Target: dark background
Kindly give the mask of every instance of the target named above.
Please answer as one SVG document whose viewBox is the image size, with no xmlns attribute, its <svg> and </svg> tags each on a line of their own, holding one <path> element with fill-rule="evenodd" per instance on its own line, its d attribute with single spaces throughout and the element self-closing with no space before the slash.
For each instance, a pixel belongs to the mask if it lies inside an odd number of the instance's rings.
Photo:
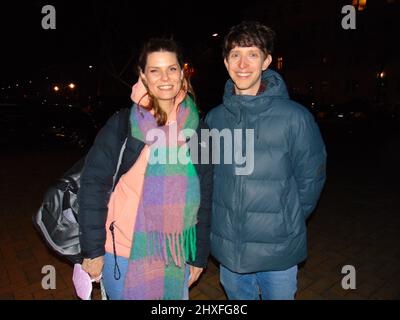
<svg viewBox="0 0 400 320">
<path fill-rule="evenodd" d="M 244 2 L 237 4 L 230 2 L 150 2 L 116 1 L 110 2 L 92 1 L 15 1 L 1 4 L 0 30 L 1 46 L 0 99 L 43 97 L 65 100 L 65 94 L 54 94 L 51 87 L 75 81 L 78 85 L 74 94 L 75 103 L 84 104 L 86 100 L 102 97 L 115 97 L 125 101 L 129 96 L 130 87 L 136 80 L 136 59 L 143 41 L 152 36 L 174 36 L 183 46 L 187 61 L 194 70 L 192 80 L 199 97 L 199 107 L 206 111 L 220 102 L 227 75 L 222 64 L 221 47 L 223 37 L 231 26 L 243 20 L 259 20 L 272 27 L 277 33 L 276 48 L 272 68 L 277 69 L 284 76 L 293 97 L 307 106 L 341 104 L 357 101 L 362 104 L 398 105 L 400 88 L 399 47 L 396 40 L 399 29 L 400 4 L 395 0 L 369 0 L 365 8 L 359 2 L 355 30 L 344 30 L 341 26 L 343 6 L 358 1 L 323 1 L 307 0 Z M 41 9 L 47 3 L 56 7 L 56 30 L 43 30 L 41 26 L 42 14 Z"/>
<path fill-rule="evenodd" d="M 309 259 L 299 269 L 298 299 L 400 299 L 399 195 L 400 163 L 400 56 L 398 41 L 400 18 L 400 0 L 339 1 L 329 0 L 276 0 L 229 2 L 78 1 L 0 1 L 0 299 L 70 299 L 75 297 L 71 277 L 71 268 L 49 253 L 33 228 L 30 218 L 39 207 L 45 190 L 87 151 L 98 131 L 114 111 L 131 105 L 130 96 L 131 87 L 136 81 L 136 61 L 142 42 L 152 36 L 174 36 L 183 46 L 187 63 L 192 71 L 192 82 L 203 114 L 220 103 L 228 75 L 222 62 L 221 47 L 223 37 L 231 26 L 245 19 L 258 20 L 272 27 L 277 33 L 276 49 L 271 67 L 280 73 L 286 81 L 291 98 L 303 104 L 314 116 L 322 133 L 328 153 L 327 181 L 318 206 L 308 223 L 309 237 Z M 225 297 L 218 281 L 218 265 L 212 260 L 204 277 L 191 292 L 191 299 L 221 299 Z M 41 267 L 47 264 L 55 265 L 59 274 L 57 291 L 47 292 L 41 288 Z M 352 264 L 357 270 L 357 290 L 344 291 L 341 285 L 341 267 Z M 41 9 L 46 3 L 56 7 L 56 30 L 43 30 Z M 357 8 L 355 30 L 344 30 L 341 25 L 343 6 L 349 4 Z M 72 83 L 76 86 L 72 89 L 67 86 Z"/>
<path fill-rule="evenodd" d="M 271 68 L 277 70 L 285 79 L 291 98 L 302 104 L 312 112 L 319 124 L 329 148 L 342 147 L 352 141 L 357 144 L 379 145 L 378 156 L 383 145 L 393 145 L 399 133 L 400 105 L 400 47 L 397 40 L 400 22 L 400 2 L 396 0 L 342 1 L 292 0 L 246 1 L 238 4 L 231 2 L 135 2 L 122 0 L 110 2 L 92 1 L 51 1 L 56 10 L 56 30 L 43 30 L 41 23 L 43 16 L 41 9 L 48 1 L 9 1 L 1 4 L 0 31 L 1 47 L 0 72 L 0 122 L 2 129 L 0 143 L 13 146 L 23 144 L 44 146 L 55 140 L 64 140 L 81 148 L 89 147 L 96 133 L 114 111 L 131 105 L 130 91 L 137 78 L 137 57 L 144 40 L 157 36 L 171 36 L 181 43 L 190 70 L 199 108 L 204 114 L 221 102 L 225 83 L 228 78 L 222 59 L 221 48 L 224 36 L 231 26 L 243 20 L 258 20 L 273 28 L 277 35 Z M 342 25 L 342 6 L 352 4 L 356 9 L 356 30 L 343 30 Z M 32 133 L 29 138 L 16 127 L 29 127 Z M 73 89 L 68 88 L 69 83 L 76 85 Z"/>
</svg>

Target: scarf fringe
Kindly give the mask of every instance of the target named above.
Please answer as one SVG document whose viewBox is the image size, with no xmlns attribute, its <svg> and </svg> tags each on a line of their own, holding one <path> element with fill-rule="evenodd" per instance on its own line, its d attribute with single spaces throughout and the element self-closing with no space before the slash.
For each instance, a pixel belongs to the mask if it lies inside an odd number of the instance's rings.
<svg viewBox="0 0 400 320">
<path fill-rule="evenodd" d="M 146 244 L 148 256 L 149 257 L 163 260 L 167 266 L 170 259 L 177 266 L 181 267 L 187 261 L 194 261 L 196 257 L 196 227 L 195 225 L 179 233 L 166 234 L 159 232 L 152 232 L 148 234 Z"/>
</svg>

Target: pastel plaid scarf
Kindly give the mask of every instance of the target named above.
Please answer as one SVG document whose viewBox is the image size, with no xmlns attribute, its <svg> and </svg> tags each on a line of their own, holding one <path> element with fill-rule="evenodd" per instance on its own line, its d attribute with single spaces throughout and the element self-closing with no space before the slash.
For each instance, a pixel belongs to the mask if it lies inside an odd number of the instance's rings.
<svg viewBox="0 0 400 320">
<path fill-rule="evenodd" d="M 135 104 L 132 110 L 130 118 L 133 137 L 142 141 L 150 146 L 150 155 L 146 170 L 142 195 L 139 204 L 133 237 L 133 241 L 124 288 L 124 298 L 129 300 L 182 299 L 185 273 L 185 262 L 190 258 L 194 261 L 196 254 L 196 234 L 197 212 L 200 205 L 200 183 L 194 166 L 192 162 L 186 141 L 198 126 L 199 120 L 197 109 L 192 99 L 188 95 L 178 108 L 177 121 L 171 125 L 158 127 L 155 118 L 150 112 Z M 165 141 L 152 141 L 151 138 L 162 133 Z M 171 130 L 184 135 L 177 139 Z"/>
</svg>

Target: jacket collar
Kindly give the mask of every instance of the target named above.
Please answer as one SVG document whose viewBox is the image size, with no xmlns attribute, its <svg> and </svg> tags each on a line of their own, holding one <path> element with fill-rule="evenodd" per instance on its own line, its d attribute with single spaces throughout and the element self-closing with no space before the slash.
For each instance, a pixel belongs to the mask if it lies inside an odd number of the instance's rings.
<svg viewBox="0 0 400 320">
<path fill-rule="evenodd" d="M 235 118 L 237 123 L 241 123 L 242 113 L 244 112 L 254 114 L 259 114 L 267 110 L 271 105 L 272 101 L 276 98 L 289 98 L 286 86 L 281 76 L 276 72 L 270 69 L 263 72 L 261 80 L 266 89 L 255 96 L 243 95 L 234 95 L 234 83 L 230 78 L 225 85 L 225 91 L 223 101 L 224 106 Z"/>
</svg>

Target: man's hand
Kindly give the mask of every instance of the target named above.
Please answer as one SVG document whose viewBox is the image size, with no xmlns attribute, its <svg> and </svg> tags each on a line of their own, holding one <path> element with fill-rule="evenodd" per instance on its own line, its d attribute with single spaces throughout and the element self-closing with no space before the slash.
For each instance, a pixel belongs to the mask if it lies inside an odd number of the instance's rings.
<svg viewBox="0 0 400 320">
<path fill-rule="evenodd" d="M 204 269 L 202 268 L 197 267 L 190 265 L 189 266 L 190 272 L 190 276 L 188 284 L 189 289 L 191 287 L 193 283 L 197 281 Z"/>
<path fill-rule="evenodd" d="M 84 259 L 83 263 L 82 264 L 82 269 L 90 275 L 91 279 L 96 279 L 97 284 L 98 282 L 99 284 L 101 276 L 104 264 L 104 256 L 101 256 L 93 259 Z"/>
</svg>

